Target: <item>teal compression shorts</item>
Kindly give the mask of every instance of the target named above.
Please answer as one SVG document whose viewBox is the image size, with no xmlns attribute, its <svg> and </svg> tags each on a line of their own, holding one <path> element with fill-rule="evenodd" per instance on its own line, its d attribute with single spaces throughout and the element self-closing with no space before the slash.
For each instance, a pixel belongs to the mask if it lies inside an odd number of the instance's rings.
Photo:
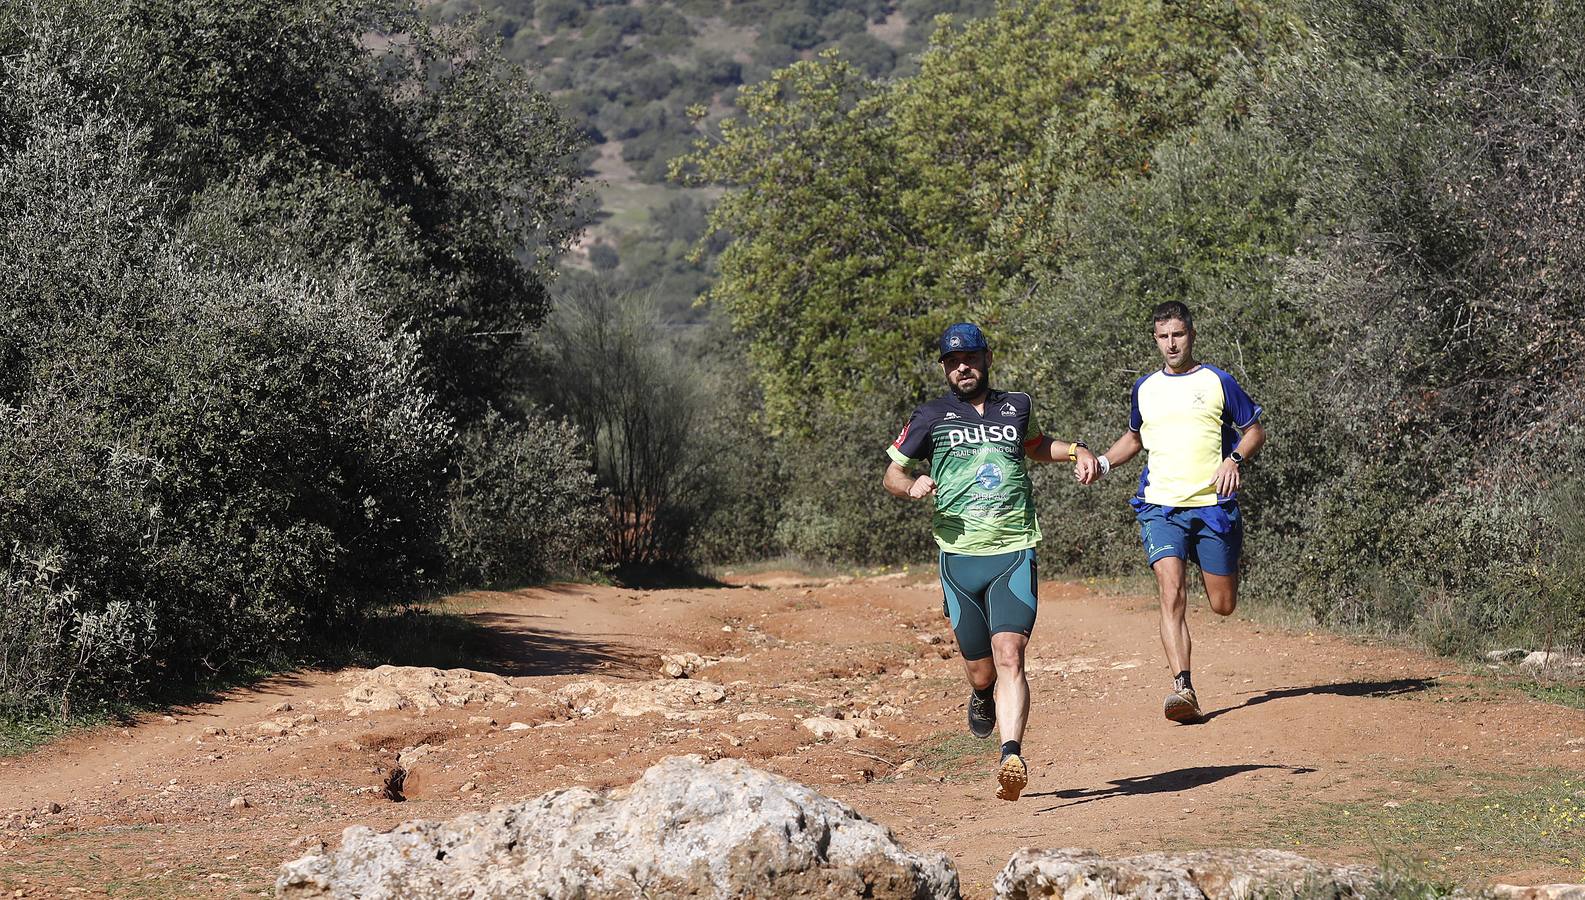
<svg viewBox="0 0 1585 900">
<path fill-rule="evenodd" d="M 1003 632 L 1014 632 L 1027 636 L 1031 634 L 1037 611 L 1037 567 L 1035 550 L 1031 548 L 1002 554 L 983 556 L 940 552 L 940 578 L 944 594 L 944 612 L 949 617 L 963 657 L 969 661 L 991 657 L 991 635 Z"/>
</svg>

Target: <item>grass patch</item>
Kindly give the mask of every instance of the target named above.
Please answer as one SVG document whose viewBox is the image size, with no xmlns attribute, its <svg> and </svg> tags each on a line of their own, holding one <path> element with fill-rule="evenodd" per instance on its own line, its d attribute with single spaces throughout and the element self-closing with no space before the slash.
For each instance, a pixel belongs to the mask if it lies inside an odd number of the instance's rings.
<svg viewBox="0 0 1585 900">
<path fill-rule="evenodd" d="M 1535 699 L 1579 709 L 1585 709 L 1585 685 L 1574 685 L 1526 681 L 1519 684 L 1520 688 L 1528 695 Z"/>
<path fill-rule="evenodd" d="M 1405 871 L 1394 865 L 1384 865 L 1380 874 L 1360 891 L 1345 894 L 1357 900 L 1436 900 L 1468 895 L 1459 893 L 1456 886 L 1438 881 L 1412 869 Z M 1251 900 L 1338 900 L 1339 891 L 1336 883 L 1323 879 L 1306 882 L 1294 888 L 1286 886 L 1257 891 Z"/>
<path fill-rule="evenodd" d="M 707 568 L 704 574 L 717 578 L 752 576 L 773 572 L 791 572 L 804 576 L 815 578 L 833 578 L 840 575 L 851 574 L 853 570 L 826 563 L 807 560 L 797 556 L 785 555 L 780 557 L 768 559 Z"/>
<path fill-rule="evenodd" d="M 910 755 L 915 756 L 925 768 L 951 776 L 963 774 L 964 769 L 973 766 L 975 774 L 982 774 L 995 762 L 999 751 L 998 745 L 993 741 L 976 738 L 964 731 L 955 730 L 936 733 L 915 746 Z"/>
<path fill-rule="evenodd" d="M 1319 624 L 1311 610 L 1277 600 L 1262 598 L 1257 595 L 1241 602 L 1236 615 L 1260 626 L 1292 634 L 1304 634 L 1324 630 L 1338 634 L 1337 628 L 1326 628 Z"/>
<path fill-rule="evenodd" d="M 1381 802 L 1322 803 L 1292 811 L 1272 826 L 1288 848 L 1302 853 L 1311 848 L 1356 845 L 1367 840 L 1383 859 L 1416 859 L 1430 877 L 1464 882 L 1484 880 L 1505 871 L 1543 866 L 1565 869 L 1577 880 L 1585 877 L 1585 775 L 1548 769 L 1518 777 L 1499 774 L 1474 775 L 1442 770 L 1404 774 L 1401 780 L 1430 786 L 1444 796 Z"/>
<path fill-rule="evenodd" d="M 109 719 L 103 716 L 90 716 L 63 721 L 59 718 L 48 716 L 27 716 L 23 717 L 0 717 L 0 758 L 24 754 L 69 732 L 102 724 Z"/>
</svg>

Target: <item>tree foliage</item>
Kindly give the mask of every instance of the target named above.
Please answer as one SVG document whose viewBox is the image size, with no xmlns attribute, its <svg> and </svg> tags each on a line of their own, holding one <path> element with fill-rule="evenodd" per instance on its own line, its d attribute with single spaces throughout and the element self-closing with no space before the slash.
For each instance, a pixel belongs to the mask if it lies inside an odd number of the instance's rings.
<svg viewBox="0 0 1585 900">
<path fill-rule="evenodd" d="M 711 449 L 699 432 L 707 411 L 703 381 L 692 376 L 672 344 L 656 338 L 661 326 L 651 304 L 642 297 L 615 293 L 602 281 L 570 295 L 557 310 L 547 334 L 550 342 L 539 392 L 572 422 L 592 451 L 597 484 L 606 492 L 606 519 L 599 541 L 614 564 L 628 566 L 674 565 L 685 559 L 692 529 L 713 506 Z"/>
<path fill-rule="evenodd" d="M 740 95 L 743 117 L 722 123 L 719 140 L 703 147 L 679 168 L 698 182 L 731 185 L 737 190 L 718 204 L 711 223 L 735 238 L 720 257 L 720 276 L 710 295 L 749 342 L 775 427 L 797 430 L 817 403 L 848 411 L 884 387 L 918 394 L 916 358 L 946 323 L 970 315 L 996 323 L 1002 286 L 1020 272 L 1029 248 L 1028 227 L 1074 183 L 1136 170 L 1165 133 L 1195 118 L 1224 58 L 1259 35 L 1239 14 L 1150 2 L 1098 5 L 1049 0 L 1002 3 L 994 16 L 939 32 L 916 77 L 889 84 L 873 82 L 834 56 L 792 66 Z M 802 386 L 813 372 L 831 378 L 818 394 Z"/>
<path fill-rule="evenodd" d="M 946 319 L 973 317 L 989 327 L 998 350 L 995 381 L 1034 392 L 1047 430 L 1103 442 L 1122 430 L 1131 380 L 1160 364 L 1148 340 L 1148 309 L 1167 299 L 1196 308 L 1201 358 L 1232 370 L 1265 406 L 1272 443 L 1248 475 L 1250 588 L 1303 605 L 1324 621 L 1414 631 L 1439 650 L 1463 650 L 1497 634 L 1579 643 L 1585 634 L 1577 593 L 1581 565 L 1558 549 L 1580 520 L 1566 498 L 1577 496 L 1585 388 L 1568 348 L 1581 320 L 1580 63 L 1567 48 L 1580 5 L 1494 0 L 1437 5 L 1318 0 L 1293 6 L 1003 3 L 994 18 L 941 32 L 915 77 L 878 85 L 833 61 L 795 66 L 746 98 L 743 117 L 692 158 L 699 179 L 732 187 L 712 221 L 731 237 L 712 296 L 749 346 L 770 415 L 789 445 L 836 456 L 856 428 L 813 425 L 826 410 L 882 416 L 937 386 L 927 347 Z M 1046 541 L 1047 560 L 1089 571 L 1134 571 L 1138 557 L 1126 472 L 1088 494 L 1043 478 L 1041 514 L 1070 526 Z M 875 515 L 867 503 L 825 508 L 855 524 Z M 907 550 L 840 540 L 893 559 Z M 788 502 L 784 522 L 811 521 Z"/>
<path fill-rule="evenodd" d="M 377 29 L 411 21 L 386 8 L 370 19 L 364 4 L 291 4 L 273 9 L 167 0 L 130 6 L 82 0 L 0 6 L 0 222 L 10 239 L 0 243 L 0 529 L 7 557 L 1 562 L 0 709 L 15 711 L 130 698 L 270 657 L 333 644 L 368 607 L 420 597 L 455 572 L 443 539 L 448 505 L 478 482 L 452 478 L 455 423 L 470 421 L 488 398 L 508 396 L 514 340 L 476 341 L 473 328 L 532 328 L 543 315 L 544 271 L 532 263 L 564 242 L 572 182 L 563 153 L 571 134 L 545 99 L 477 46 L 453 45 L 415 25 L 385 50 L 372 49 Z M 575 476 L 536 515 L 590 502 Z"/>
</svg>

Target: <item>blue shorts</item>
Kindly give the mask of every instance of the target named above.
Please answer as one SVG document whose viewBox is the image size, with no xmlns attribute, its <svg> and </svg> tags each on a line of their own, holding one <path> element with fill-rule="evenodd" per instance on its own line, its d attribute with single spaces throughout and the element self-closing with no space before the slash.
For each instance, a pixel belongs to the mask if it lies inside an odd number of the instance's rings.
<svg viewBox="0 0 1585 900">
<path fill-rule="evenodd" d="M 1037 567 L 1035 550 L 1031 548 L 1000 554 L 983 556 L 940 552 L 940 578 L 944 594 L 944 611 L 950 619 L 961 652 L 966 661 L 991 657 L 991 634 L 1013 631 L 1027 636 L 1031 634 L 1037 611 Z"/>
<path fill-rule="evenodd" d="M 1174 508 L 1150 504 L 1139 504 L 1136 514 L 1142 542 L 1151 566 L 1165 557 L 1178 557 L 1198 564 L 1203 572 L 1216 575 L 1233 575 L 1237 573 L 1243 534 L 1242 521 L 1236 502 L 1228 501 L 1215 506 Z"/>
</svg>

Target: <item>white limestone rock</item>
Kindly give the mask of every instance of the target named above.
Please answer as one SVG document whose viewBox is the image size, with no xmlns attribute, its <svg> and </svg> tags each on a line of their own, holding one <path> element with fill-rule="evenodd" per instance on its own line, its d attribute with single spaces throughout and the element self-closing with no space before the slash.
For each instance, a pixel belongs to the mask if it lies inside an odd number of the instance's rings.
<svg viewBox="0 0 1585 900">
<path fill-rule="evenodd" d="M 695 673 L 709 665 L 713 662 L 693 652 L 676 653 L 661 656 L 661 674 L 671 678 L 689 678 Z"/>
<path fill-rule="evenodd" d="M 1107 858 L 1093 851 L 1078 849 L 1043 850 L 1025 849 L 1017 851 L 993 884 L 998 900 L 1029 900 L 1033 898 L 1061 898 L 1065 900 L 1097 900 L 1101 898 L 1134 897 L 1156 900 L 1229 900 L 1260 895 L 1289 896 L 1304 888 L 1304 896 L 1347 896 L 1370 886 L 1377 874 L 1373 868 L 1358 866 L 1333 866 L 1277 850 L 1207 850 L 1176 854 L 1149 854 L 1123 858 Z"/>
<path fill-rule="evenodd" d="M 664 759 L 631 786 L 606 793 L 577 788 L 552 791 L 536 799 L 457 817 L 449 822 L 411 821 L 383 834 L 362 826 L 346 829 L 339 849 L 314 853 L 284 865 L 276 885 L 278 897 L 377 900 L 414 897 L 490 900 L 509 898 L 632 898 L 666 896 L 757 898 L 808 897 L 870 897 L 891 900 L 959 897 L 957 873 L 943 853 L 914 854 L 900 847 L 886 828 L 805 786 L 730 759 L 706 764 L 699 756 Z"/>
<path fill-rule="evenodd" d="M 443 707 L 505 706 L 514 703 L 523 711 L 514 715 L 535 722 L 567 717 L 566 706 L 538 689 L 516 684 L 497 674 L 458 668 L 443 670 L 435 668 L 383 665 L 371 670 L 342 676 L 342 680 L 353 682 L 353 687 L 343 696 L 343 707 L 347 712 L 357 714 L 390 710 L 412 710 L 422 712 Z"/>
<path fill-rule="evenodd" d="M 699 719 L 701 713 L 726 700 L 726 691 L 721 685 L 689 679 L 658 679 L 644 682 L 628 682 L 595 680 L 575 682 L 557 690 L 553 696 L 560 702 L 586 716 L 608 713 L 623 717 L 632 717 L 655 714 L 671 719 Z"/>
</svg>

